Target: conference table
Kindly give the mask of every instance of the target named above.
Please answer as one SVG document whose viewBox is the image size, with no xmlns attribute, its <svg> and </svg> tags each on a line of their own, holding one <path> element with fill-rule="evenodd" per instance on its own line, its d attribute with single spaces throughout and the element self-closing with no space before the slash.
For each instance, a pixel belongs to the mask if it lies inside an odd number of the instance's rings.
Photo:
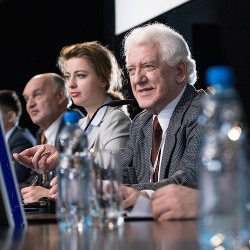
<svg viewBox="0 0 250 250">
<path fill-rule="evenodd" d="M 197 237 L 197 224 L 195 220 L 180 220 L 160 222 L 148 219 L 135 219 L 125 220 L 124 226 L 118 229 L 112 229 L 114 230 L 99 228 L 89 228 L 81 231 L 75 230 L 61 232 L 58 225 L 54 214 L 39 214 L 27 214 L 28 224 L 27 229 L 12 229 L 5 227 L 0 227 L 0 250 L 43 250 L 47 249 L 60 250 L 76 250 L 80 249 L 87 250 L 152 250 L 169 250 L 194 250 L 199 249 Z"/>
</svg>

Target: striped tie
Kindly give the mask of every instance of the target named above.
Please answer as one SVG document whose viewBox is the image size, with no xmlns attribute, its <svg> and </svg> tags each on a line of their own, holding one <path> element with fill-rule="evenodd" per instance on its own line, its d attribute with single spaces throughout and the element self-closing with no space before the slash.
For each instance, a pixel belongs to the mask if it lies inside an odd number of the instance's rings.
<svg viewBox="0 0 250 250">
<path fill-rule="evenodd" d="M 155 158 L 157 158 L 158 153 L 162 138 L 162 129 L 159 123 L 157 116 L 156 116 L 153 123 L 153 127 L 152 142 L 151 159 L 153 167 L 154 166 L 156 159 L 157 161 L 157 163 L 155 171 L 154 170 L 153 182 L 158 182 L 158 176 L 160 157 L 160 151 L 159 154 L 158 159 Z"/>
</svg>

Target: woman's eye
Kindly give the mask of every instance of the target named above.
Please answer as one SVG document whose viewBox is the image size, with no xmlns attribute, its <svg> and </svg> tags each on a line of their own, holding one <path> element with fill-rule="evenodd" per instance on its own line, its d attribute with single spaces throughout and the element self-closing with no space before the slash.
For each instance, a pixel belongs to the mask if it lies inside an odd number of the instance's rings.
<svg viewBox="0 0 250 250">
<path fill-rule="evenodd" d="M 67 80 L 71 77 L 67 75 L 66 75 L 63 77 Z"/>
</svg>

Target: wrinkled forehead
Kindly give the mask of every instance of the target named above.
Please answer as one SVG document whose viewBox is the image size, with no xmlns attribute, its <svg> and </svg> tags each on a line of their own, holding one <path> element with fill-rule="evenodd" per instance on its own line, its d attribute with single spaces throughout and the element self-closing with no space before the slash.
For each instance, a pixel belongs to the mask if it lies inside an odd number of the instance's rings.
<svg viewBox="0 0 250 250">
<path fill-rule="evenodd" d="M 33 94 L 34 92 L 39 91 L 45 92 L 48 91 L 52 92 L 54 88 L 53 81 L 52 83 L 51 79 L 44 77 L 33 77 L 27 84 L 24 89 L 23 94 L 24 96 L 28 96 Z"/>
<path fill-rule="evenodd" d="M 135 47 L 140 46 L 142 46 L 154 48 L 159 48 L 160 46 L 160 44 L 158 40 L 152 39 L 147 40 L 147 39 L 142 40 L 138 39 L 136 40 L 132 40 L 125 49 L 125 56 L 128 57 L 129 51 Z"/>
<path fill-rule="evenodd" d="M 142 43 L 140 44 L 136 44 L 131 46 L 128 52 L 127 59 L 127 63 L 126 65 L 127 67 L 145 63 L 149 62 L 153 62 L 158 63 L 161 61 L 161 56 L 159 48 L 159 46 L 157 45 L 146 43 Z"/>
</svg>

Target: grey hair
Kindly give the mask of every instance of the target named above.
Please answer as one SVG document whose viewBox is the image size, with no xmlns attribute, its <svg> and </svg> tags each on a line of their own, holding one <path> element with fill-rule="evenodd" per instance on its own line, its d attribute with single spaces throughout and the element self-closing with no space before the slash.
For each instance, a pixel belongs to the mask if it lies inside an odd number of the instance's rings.
<svg viewBox="0 0 250 250">
<path fill-rule="evenodd" d="M 72 101 L 69 95 L 68 91 L 66 87 L 66 83 L 64 78 L 61 76 L 55 73 L 48 73 L 46 74 L 50 75 L 53 81 L 55 89 L 64 89 L 65 93 L 65 98 L 66 98 L 68 103 L 67 105 L 69 108 L 72 104 Z"/>
<path fill-rule="evenodd" d="M 183 36 L 170 27 L 166 25 L 161 23 L 156 22 L 151 24 L 147 24 L 143 26 L 135 28 L 126 34 L 123 41 L 124 55 L 127 62 L 128 53 L 132 45 L 139 44 L 149 44 L 157 46 L 158 44 L 160 47 L 160 54 L 164 62 L 171 66 L 175 65 L 182 60 L 186 62 L 187 66 L 187 73 L 185 81 L 192 86 L 196 82 L 197 78 L 196 64 L 195 60 L 191 58 L 191 53 L 187 43 L 183 37 Z"/>
</svg>

